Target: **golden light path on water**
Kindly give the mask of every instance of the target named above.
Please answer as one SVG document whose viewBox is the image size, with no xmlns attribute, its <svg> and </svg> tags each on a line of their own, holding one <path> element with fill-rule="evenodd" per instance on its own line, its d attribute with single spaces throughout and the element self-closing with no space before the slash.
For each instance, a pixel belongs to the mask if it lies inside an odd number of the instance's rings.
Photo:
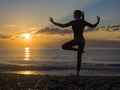
<svg viewBox="0 0 120 90">
<path fill-rule="evenodd" d="M 37 74 L 36 71 L 18 71 L 15 73 L 19 74 L 28 75 L 32 75 Z"/>
<path fill-rule="evenodd" d="M 24 70 L 23 68 L 22 70 L 14 71 L 10 72 L 14 74 L 15 73 L 16 74 L 29 75 L 48 75 L 46 74 L 57 75 L 58 74 L 59 76 L 62 72 L 63 74 L 63 71 L 57 71 L 59 72 L 55 71 L 57 72 L 46 70 L 48 71 L 44 71 L 30 70 L 31 69 L 27 70 L 26 69 Z M 29 61 L 30 63 L 32 59 L 31 58 L 31 51 L 30 47 L 25 47 L 23 53 L 24 51 L 24 61 L 25 61 L 24 65 L 26 66 L 30 66 Z M 31 64 L 32 64 L 32 63 L 31 62 Z M 31 65 L 31 67 L 32 67 L 32 66 Z M 64 71 L 64 73 L 65 73 L 65 72 Z"/>
<path fill-rule="evenodd" d="M 30 47 L 26 47 L 24 50 L 24 59 L 27 63 L 28 62 L 32 59 L 30 58 L 31 54 Z M 25 70 L 21 70 L 23 71 L 18 71 L 15 73 L 20 74 L 29 75 L 36 74 L 36 72 L 35 71 Z"/>
<path fill-rule="evenodd" d="M 26 61 L 31 60 L 30 57 L 30 48 L 28 47 L 25 48 L 25 53 L 24 60 Z"/>
<path fill-rule="evenodd" d="M 13 72 L 13 73 L 27 75 L 31 75 L 42 74 L 44 73 L 40 72 L 38 74 L 38 71 L 30 70 L 21 70 L 17 71 Z M 31 61 L 31 51 L 30 47 L 25 47 L 24 52 L 24 61 L 28 62 Z M 27 65 L 26 63 L 26 66 L 29 66 L 29 64 Z M 31 67 L 32 67 L 32 66 L 31 65 Z"/>
</svg>

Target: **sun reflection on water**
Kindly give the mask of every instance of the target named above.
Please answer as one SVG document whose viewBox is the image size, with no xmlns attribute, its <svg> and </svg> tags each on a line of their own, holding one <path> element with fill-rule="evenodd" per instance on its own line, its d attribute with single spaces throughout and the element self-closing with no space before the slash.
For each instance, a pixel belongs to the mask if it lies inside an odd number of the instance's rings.
<svg viewBox="0 0 120 90">
<path fill-rule="evenodd" d="M 31 71 L 21 71 L 17 72 L 19 74 L 30 75 L 34 73 Z"/>
<path fill-rule="evenodd" d="M 26 61 L 30 60 L 30 49 L 31 48 L 27 47 L 25 49 L 25 56 L 24 60 Z"/>
<path fill-rule="evenodd" d="M 31 71 L 27 70 L 29 71 L 25 70 L 27 71 L 19 71 L 13 72 L 17 74 L 30 75 L 37 75 L 39 73 L 36 71 Z"/>
</svg>

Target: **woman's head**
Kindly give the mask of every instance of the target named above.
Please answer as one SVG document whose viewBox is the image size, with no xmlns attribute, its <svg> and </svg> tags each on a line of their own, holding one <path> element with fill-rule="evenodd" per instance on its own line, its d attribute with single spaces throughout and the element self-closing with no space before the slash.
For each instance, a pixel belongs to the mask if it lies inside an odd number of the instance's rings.
<svg viewBox="0 0 120 90">
<path fill-rule="evenodd" d="M 74 18 L 76 19 L 80 19 L 82 14 L 83 13 L 79 10 L 75 10 L 74 13 Z"/>
</svg>

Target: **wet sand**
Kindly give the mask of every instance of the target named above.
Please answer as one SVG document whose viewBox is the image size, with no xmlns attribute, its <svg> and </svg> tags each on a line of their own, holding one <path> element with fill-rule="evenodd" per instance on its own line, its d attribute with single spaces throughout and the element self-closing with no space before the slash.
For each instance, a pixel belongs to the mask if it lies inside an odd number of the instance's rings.
<svg viewBox="0 0 120 90">
<path fill-rule="evenodd" d="M 120 76 L 77 76 L 73 75 L 65 76 L 46 75 L 26 75 L 10 74 L 0 74 L 0 90 L 120 90 Z"/>
</svg>

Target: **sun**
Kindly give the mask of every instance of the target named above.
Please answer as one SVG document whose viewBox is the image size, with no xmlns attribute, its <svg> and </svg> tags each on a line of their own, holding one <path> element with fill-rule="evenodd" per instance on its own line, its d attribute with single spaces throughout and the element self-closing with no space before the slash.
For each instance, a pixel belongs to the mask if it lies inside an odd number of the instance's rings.
<svg viewBox="0 0 120 90">
<path fill-rule="evenodd" d="M 30 39 L 31 38 L 31 34 L 27 33 L 22 36 L 26 39 Z"/>
</svg>

